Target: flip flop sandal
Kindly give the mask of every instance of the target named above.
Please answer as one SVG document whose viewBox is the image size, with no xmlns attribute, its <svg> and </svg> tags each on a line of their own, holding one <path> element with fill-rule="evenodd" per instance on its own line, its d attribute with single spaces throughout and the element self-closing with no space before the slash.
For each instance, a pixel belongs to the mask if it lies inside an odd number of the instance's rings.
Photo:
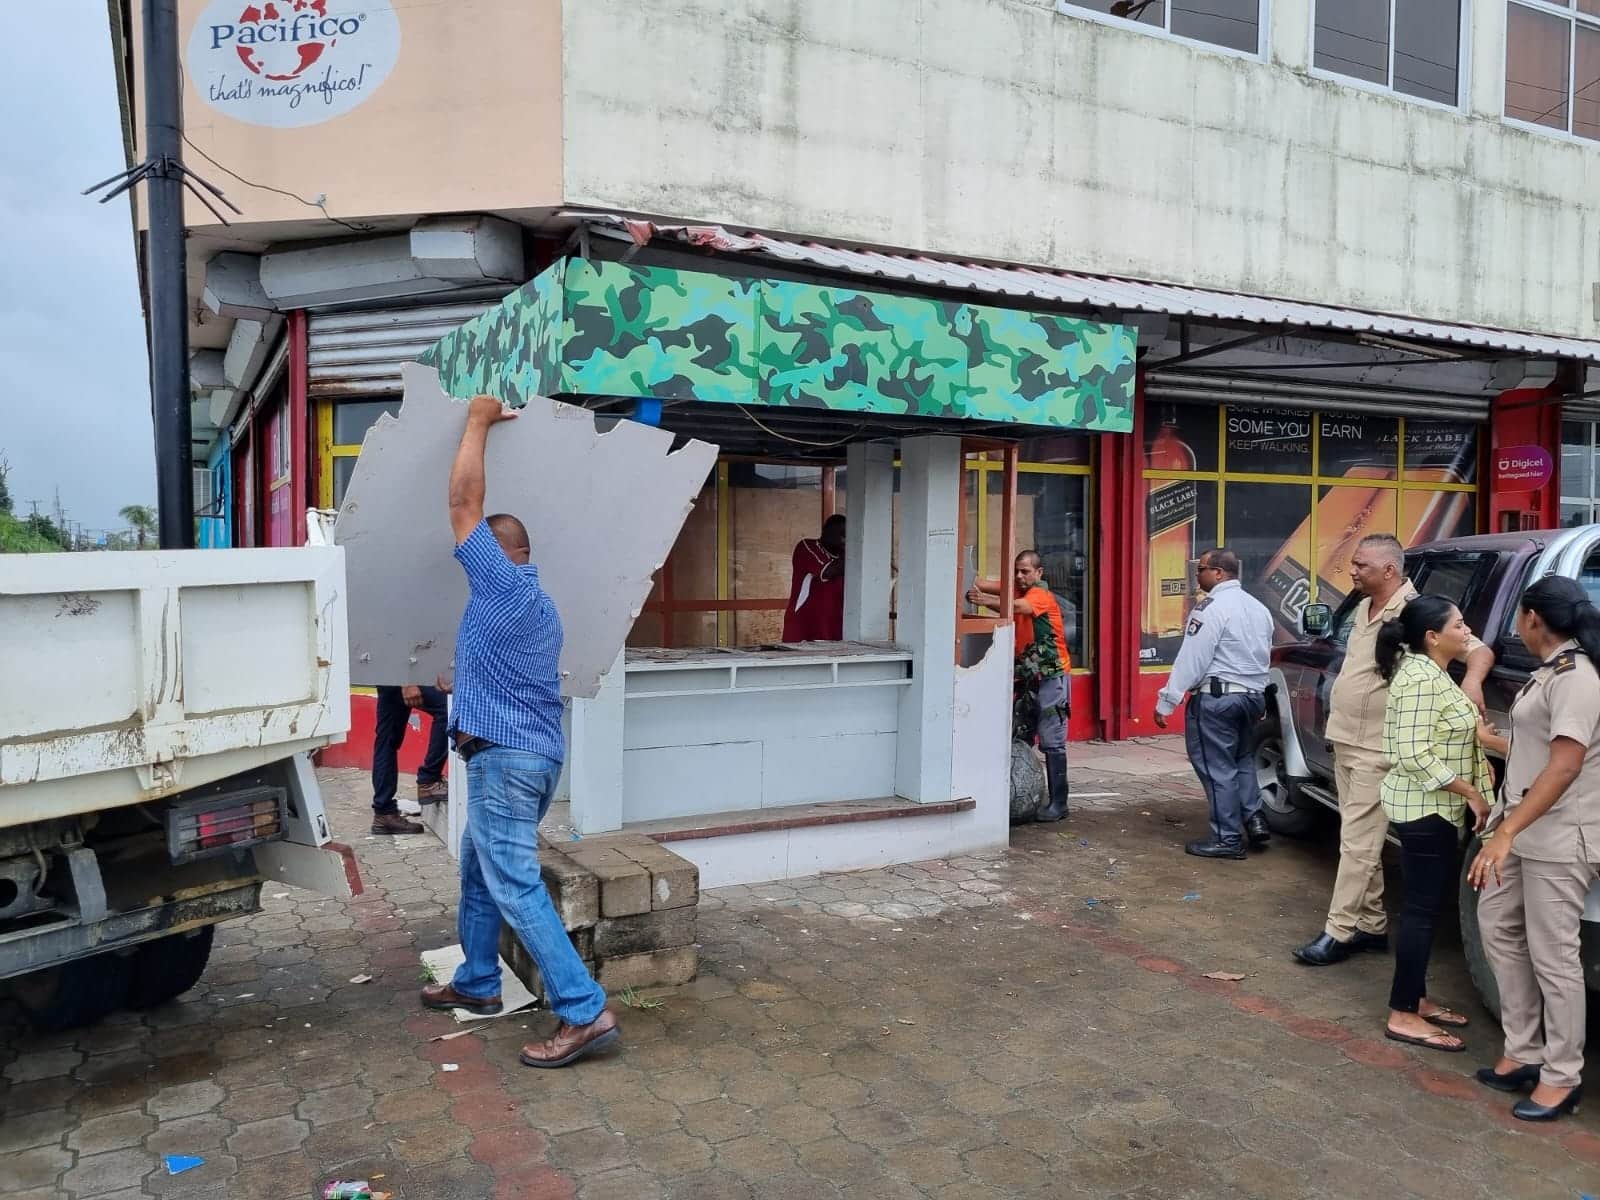
<svg viewBox="0 0 1600 1200">
<path fill-rule="evenodd" d="M 1425 1020 L 1442 1027 L 1454 1029 L 1468 1027 L 1470 1023 L 1469 1018 L 1446 1008 L 1441 1008 L 1434 1012 L 1427 1014 L 1421 1014 Z"/>
<path fill-rule="evenodd" d="M 1401 1043 L 1443 1052 L 1452 1053 L 1464 1052 L 1466 1048 L 1464 1042 L 1443 1030 L 1436 1033 L 1419 1037 L 1400 1033 L 1386 1027 L 1385 1035 L 1387 1039 Z M 1440 1044 L 1436 1039 L 1441 1038 L 1453 1038 L 1456 1044 Z"/>
</svg>

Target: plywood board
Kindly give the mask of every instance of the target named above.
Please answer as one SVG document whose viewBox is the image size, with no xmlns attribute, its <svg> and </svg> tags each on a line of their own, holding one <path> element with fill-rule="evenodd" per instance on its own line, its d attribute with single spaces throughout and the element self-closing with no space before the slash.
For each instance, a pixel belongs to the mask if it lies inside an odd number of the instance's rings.
<svg viewBox="0 0 1600 1200">
<path fill-rule="evenodd" d="M 601 434 L 588 410 L 535 395 L 517 418 L 491 429 L 486 457 L 486 511 L 516 514 L 528 528 L 541 583 L 556 603 L 566 634 L 560 663 L 563 696 L 593 698 L 650 590 L 652 574 L 665 559 L 716 460 L 717 446 L 694 440 L 672 451 L 673 434 L 625 419 Z M 445 396 L 431 367 L 404 366 L 405 399 L 398 417 L 383 416 L 368 432 L 335 527 L 335 541 L 345 548 L 348 580 L 351 682 L 360 685 L 428 683 L 449 670 L 468 585 L 456 561 L 447 503 L 449 470 L 466 421 L 466 406 Z"/>
</svg>

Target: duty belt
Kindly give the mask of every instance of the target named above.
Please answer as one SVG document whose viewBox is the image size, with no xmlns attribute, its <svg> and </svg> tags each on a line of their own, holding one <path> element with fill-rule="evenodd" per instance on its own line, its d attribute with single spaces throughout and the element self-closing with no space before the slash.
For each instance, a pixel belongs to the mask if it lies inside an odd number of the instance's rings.
<svg viewBox="0 0 1600 1200">
<path fill-rule="evenodd" d="M 1212 677 L 1204 681 L 1191 692 L 1192 695 L 1208 694 L 1215 696 L 1230 694 L 1261 694 L 1262 689 L 1252 688 L 1244 685 Z"/>
</svg>

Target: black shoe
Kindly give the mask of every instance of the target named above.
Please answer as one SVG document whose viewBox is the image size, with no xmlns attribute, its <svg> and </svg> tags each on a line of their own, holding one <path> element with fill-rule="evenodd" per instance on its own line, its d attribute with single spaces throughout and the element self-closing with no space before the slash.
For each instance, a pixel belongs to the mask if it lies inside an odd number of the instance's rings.
<svg viewBox="0 0 1600 1200">
<path fill-rule="evenodd" d="M 1065 751 L 1045 751 L 1044 756 L 1048 790 L 1048 803 L 1037 812 L 1036 820 L 1043 822 L 1059 821 L 1068 815 L 1068 781 L 1067 758 Z"/>
<path fill-rule="evenodd" d="M 1389 943 L 1387 933 L 1373 933 L 1357 929 L 1346 944 L 1349 953 L 1366 952 L 1387 953 L 1389 949 Z"/>
<path fill-rule="evenodd" d="M 1196 840 L 1187 843 L 1184 848 L 1186 854 L 1202 858 L 1243 860 L 1248 856 L 1243 842 L 1231 843 Z"/>
<path fill-rule="evenodd" d="M 412 835 L 426 832 L 426 827 L 422 824 L 410 821 L 397 812 L 375 814 L 369 831 L 376 835 Z"/>
<path fill-rule="evenodd" d="M 1493 1067 L 1482 1067 L 1476 1073 L 1476 1080 L 1495 1090 L 1508 1093 L 1517 1093 L 1536 1085 L 1539 1081 L 1541 1068 L 1538 1064 L 1518 1066 L 1514 1071 L 1503 1073 L 1496 1072 Z"/>
<path fill-rule="evenodd" d="M 1535 1103 L 1531 1098 L 1522 1099 L 1513 1106 L 1511 1113 L 1514 1118 L 1525 1121 L 1536 1122 L 1553 1121 L 1564 1115 L 1579 1113 L 1582 1097 L 1582 1085 L 1578 1085 L 1571 1090 L 1566 1097 L 1555 1105 L 1544 1105 Z"/>
<path fill-rule="evenodd" d="M 1295 959 L 1306 965 L 1318 966 L 1331 965 L 1347 960 L 1352 952 L 1352 943 L 1339 941 L 1324 932 L 1309 943 L 1292 951 Z"/>
<path fill-rule="evenodd" d="M 1263 814 L 1258 813 L 1246 820 L 1245 827 L 1250 845 L 1254 848 L 1264 848 L 1270 840 L 1271 832 Z"/>
</svg>

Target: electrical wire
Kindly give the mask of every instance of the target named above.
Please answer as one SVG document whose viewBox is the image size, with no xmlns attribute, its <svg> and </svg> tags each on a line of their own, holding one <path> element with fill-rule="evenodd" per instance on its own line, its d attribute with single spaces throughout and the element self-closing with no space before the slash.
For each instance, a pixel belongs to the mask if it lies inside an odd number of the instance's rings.
<svg viewBox="0 0 1600 1200">
<path fill-rule="evenodd" d="M 854 431 L 835 441 L 821 442 L 798 438 L 783 434 L 767 426 L 743 405 L 735 404 L 738 409 L 759 428 L 771 436 L 790 443 L 815 448 L 834 448 L 847 444 L 866 429 L 866 423 L 859 424 Z"/>
<path fill-rule="evenodd" d="M 356 233 L 370 233 L 376 230 L 376 226 L 355 224 L 334 216 L 328 212 L 325 202 L 309 200 L 293 192 L 270 185 L 262 184 L 246 178 L 222 164 L 199 147 L 190 139 L 185 131 L 180 131 L 183 142 L 213 166 L 239 182 L 253 188 L 278 194 L 320 211 L 325 218 Z M 185 73 L 181 61 L 178 65 L 180 85 L 185 81 Z"/>
<path fill-rule="evenodd" d="M 353 231 L 364 234 L 375 231 L 376 226 L 356 224 L 337 217 L 328 212 L 324 202 L 309 200 L 293 192 L 270 185 L 262 184 L 246 178 L 219 162 L 199 147 L 184 132 L 182 141 L 213 166 L 234 179 L 250 187 L 278 194 L 297 201 L 305 206 L 319 210 L 325 218 Z"/>
</svg>

